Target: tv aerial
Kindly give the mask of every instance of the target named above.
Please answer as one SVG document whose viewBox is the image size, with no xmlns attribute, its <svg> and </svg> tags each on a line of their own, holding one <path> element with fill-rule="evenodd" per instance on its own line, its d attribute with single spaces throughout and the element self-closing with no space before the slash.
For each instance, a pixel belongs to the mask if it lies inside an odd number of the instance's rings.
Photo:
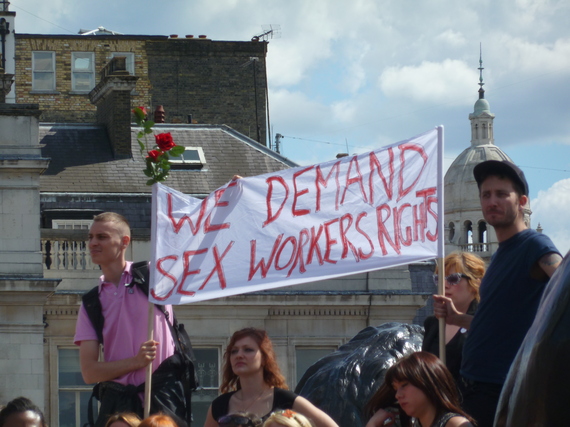
<svg viewBox="0 0 570 427">
<path fill-rule="evenodd" d="M 281 34 L 281 29 L 279 24 L 271 24 L 269 25 L 262 25 L 263 33 L 252 37 L 251 41 L 267 41 L 274 38 L 280 38 Z"/>
</svg>

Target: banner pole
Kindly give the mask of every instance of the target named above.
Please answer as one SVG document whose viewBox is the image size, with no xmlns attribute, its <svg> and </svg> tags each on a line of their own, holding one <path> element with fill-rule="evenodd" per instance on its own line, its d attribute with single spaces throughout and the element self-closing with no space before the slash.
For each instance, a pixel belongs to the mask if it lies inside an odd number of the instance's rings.
<svg viewBox="0 0 570 427">
<path fill-rule="evenodd" d="M 444 217 L 445 213 L 444 208 L 444 166 L 443 162 L 444 156 L 444 127 L 441 125 L 437 127 L 438 133 L 438 193 L 438 256 L 437 260 L 438 270 L 438 295 L 445 295 L 444 287 L 445 273 L 444 256 L 445 258 L 445 221 Z M 439 329 L 439 353 L 441 362 L 446 365 L 446 353 L 445 348 L 446 344 L 445 327 L 445 319 L 440 318 L 438 323 Z"/>
<path fill-rule="evenodd" d="M 153 362 L 150 362 L 146 369 L 145 389 L 144 398 L 144 418 L 148 417 L 150 413 L 151 395 L 152 382 Z M 153 340 L 154 324 L 154 304 L 149 302 L 148 321 L 148 340 Z"/>
</svg>

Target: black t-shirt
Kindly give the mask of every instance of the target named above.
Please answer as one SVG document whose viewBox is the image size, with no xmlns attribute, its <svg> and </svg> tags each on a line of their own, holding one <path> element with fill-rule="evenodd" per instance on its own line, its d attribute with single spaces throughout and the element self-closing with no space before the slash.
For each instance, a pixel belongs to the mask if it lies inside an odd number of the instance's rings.
<svg viewBox="0 0 570 427">
<path fill-rule="evenodd" d="M 274 388 L 274 393 L 273 404 L 270 412 L 262 417 L 263 422 L 274 411 L 279 410 L 292 409 L 297 395 L 291 391 L 278 388 Z M 221 417 L 228 414 L 229 410 L 229 403 L 231 396 L 238 391 L 233 391 L 235 392 L 226 393 L 219 396 L 212 402 L 212 416 L 216 421 Z"/>
</svg>

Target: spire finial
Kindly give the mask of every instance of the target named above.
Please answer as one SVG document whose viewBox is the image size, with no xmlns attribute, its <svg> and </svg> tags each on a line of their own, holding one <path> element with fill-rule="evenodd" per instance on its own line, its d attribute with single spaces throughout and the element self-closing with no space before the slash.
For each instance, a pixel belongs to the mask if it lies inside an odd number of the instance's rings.
<svg viewBox="0 0 570 427">
<path fill-rule="evenodd" d="M 480 99 L 484 99 L 484 91 L 483 87 L 484 83 L 483 82 L 483 77 L 482 73 L 484 69 L 482 66 L 482 47 L 480 42 L 480 51 L 479 68 L 478 68 L 480 72 L 479 85 L 480 86 L 479 93 L 479 97 Z"/>
</svg>

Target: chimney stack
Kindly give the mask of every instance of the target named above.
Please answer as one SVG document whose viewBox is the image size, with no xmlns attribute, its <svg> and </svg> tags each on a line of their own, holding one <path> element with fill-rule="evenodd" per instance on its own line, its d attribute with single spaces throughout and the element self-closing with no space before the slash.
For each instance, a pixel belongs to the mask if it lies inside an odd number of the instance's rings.
<svg viewBox="0 0 570 427">
<path fill-rule="evenodd" d="M 96 118 L 97 122 L 105 125 L 111 142 L 115 158 L 132 157 L 131 142 L 131 109 L 131 92 L 135 87 L 138 77 L 130 75 L 126 68 L 126 57 L 114 57 L 103 69 L 100 74 L 102 78 L 97 85 L 89 94 L 90 100 L 97 108 Z"/>
</svg>

